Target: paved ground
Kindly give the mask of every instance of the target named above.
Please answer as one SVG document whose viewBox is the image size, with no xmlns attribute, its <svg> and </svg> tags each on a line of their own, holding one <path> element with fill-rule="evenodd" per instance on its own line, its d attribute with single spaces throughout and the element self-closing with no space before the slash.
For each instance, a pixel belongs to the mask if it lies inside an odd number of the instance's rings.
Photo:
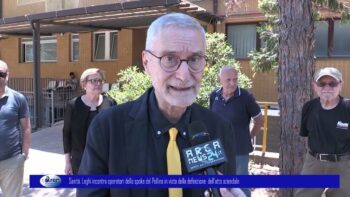
<svg viewBox="0 0 350 197">
<path fill-rule="evenodd" d="M 58 175 L 60 174 L 64 174 L 64 158 L 62 140 L 62 131 L 63 121 L 51 127 L 41 129 L 37 131 L 32 134 L 32 143 L 30 151 L 29 159 L 25 163 L 25 169 L 23 191 L 23 196 L 28 197 L 54 197 L 58 196 L 67 197 L 71 197 L 75 196 L 75 189 L 61 189 L 43 188 L 37 189 L 29 188 L 29 175 L 32 174 L 38 175 L 43 174 L 54 174 Z M 274 196 L 276 191 L 272 191 L 272 193 L 265 189 L 257 189 L 252 191 L 252 196 L 260 197 L 269 196 Z M 255 168 L 253 165 L 251 168 L 252 174 L 275 174 L 278 172 L 278 168 L 276 166 L 273 170 L 262 168 L 258 168 L 259 172 L 255 173 Z M 0 190 L 0 197 L 4 197 L 3 196 Z"/>
<path fill-rule="evenodd" d="M 61 122 L 52 127 L 41 129 L 32 134 L 32 144 L 29 155 L 29 159 L 25 163 L 24 183 L 23 188 L 23 196 L 28 197 L 52 197 L 59 196 L 66 197 L 75 196 L 75 189 L 46 189 L 29 188 L 29 174 L 64 174 L 64 158 L 62 140 L 62 128 L 63 124 Z M 0 197 L 2 196 L 1 191 L 0 192 Z"/>
</svg>

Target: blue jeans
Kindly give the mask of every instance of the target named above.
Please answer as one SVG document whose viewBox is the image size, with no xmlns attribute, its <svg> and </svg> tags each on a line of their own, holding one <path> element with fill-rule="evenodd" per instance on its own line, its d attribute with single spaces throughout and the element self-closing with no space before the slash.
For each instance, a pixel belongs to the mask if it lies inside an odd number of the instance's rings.
<svg viewBox="0 0 350 197">
<path fill-rule="evenodd" d="M 249 159 L 249 155 L 247 154 L 245 155 L 237 155 L 236 158 L 236 174 L 239 175 L 249 175 L 248 167 Z M 252 196 L 251 195 L 251 192 L 249 188 L 241 188 L 246 195 L 248 197 Z"/>
</svg>

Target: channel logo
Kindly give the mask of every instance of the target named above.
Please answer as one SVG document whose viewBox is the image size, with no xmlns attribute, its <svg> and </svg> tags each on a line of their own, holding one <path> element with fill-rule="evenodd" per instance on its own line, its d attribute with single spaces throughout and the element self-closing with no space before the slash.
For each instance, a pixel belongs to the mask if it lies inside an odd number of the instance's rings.
<svg viewBox="0 0 350 197">
<path fill-rule="evenodd" d="M 49 188 L 53 188 L 59 186 L 61 183 L 61 178 L 59 176 L 55 175 L 46 175 L 40 178 L 40 184 L 45 187 Z"/>
</svg>

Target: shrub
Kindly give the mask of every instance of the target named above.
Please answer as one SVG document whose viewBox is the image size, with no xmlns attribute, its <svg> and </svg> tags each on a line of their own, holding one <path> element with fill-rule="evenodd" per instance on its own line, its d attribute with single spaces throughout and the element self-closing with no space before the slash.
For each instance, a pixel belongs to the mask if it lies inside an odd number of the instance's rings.
<svg viewBox="0 0 350 197">
<path fill-rule="evenodd" d="M 118 104 L 123 103 L 127 101 L 133 100 L 137 98 L 143 93 L 144 93 L 147 88 L 151 87 L 151 81 L 149 77 L 142 71 L 136 66 L 131 66 L 124 70 L 122 70 L 118 73 L 119 79 L 117 80 L 117 84 L 111 88 L 111 90 L 107 92 L 107 94 L 116 100 Z"/>
</svg>

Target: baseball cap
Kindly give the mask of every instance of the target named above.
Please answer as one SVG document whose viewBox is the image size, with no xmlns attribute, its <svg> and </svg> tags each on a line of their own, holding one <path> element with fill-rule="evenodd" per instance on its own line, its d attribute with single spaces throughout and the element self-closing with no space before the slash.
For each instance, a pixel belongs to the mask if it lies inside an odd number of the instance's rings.
<svg viewBox="0 0 350 197">
<path fill-rule="evenodd" d="M 343 81 L 342 80 L 342 75 L 339 70 L 333 67 L 325 67 L 320 69 L 315 73 L 315 77 L 314 78 L 316 82 L 321 78 L 325 76 L 329 76 L 337 80 L 337 82 Z"/>
</svg>

